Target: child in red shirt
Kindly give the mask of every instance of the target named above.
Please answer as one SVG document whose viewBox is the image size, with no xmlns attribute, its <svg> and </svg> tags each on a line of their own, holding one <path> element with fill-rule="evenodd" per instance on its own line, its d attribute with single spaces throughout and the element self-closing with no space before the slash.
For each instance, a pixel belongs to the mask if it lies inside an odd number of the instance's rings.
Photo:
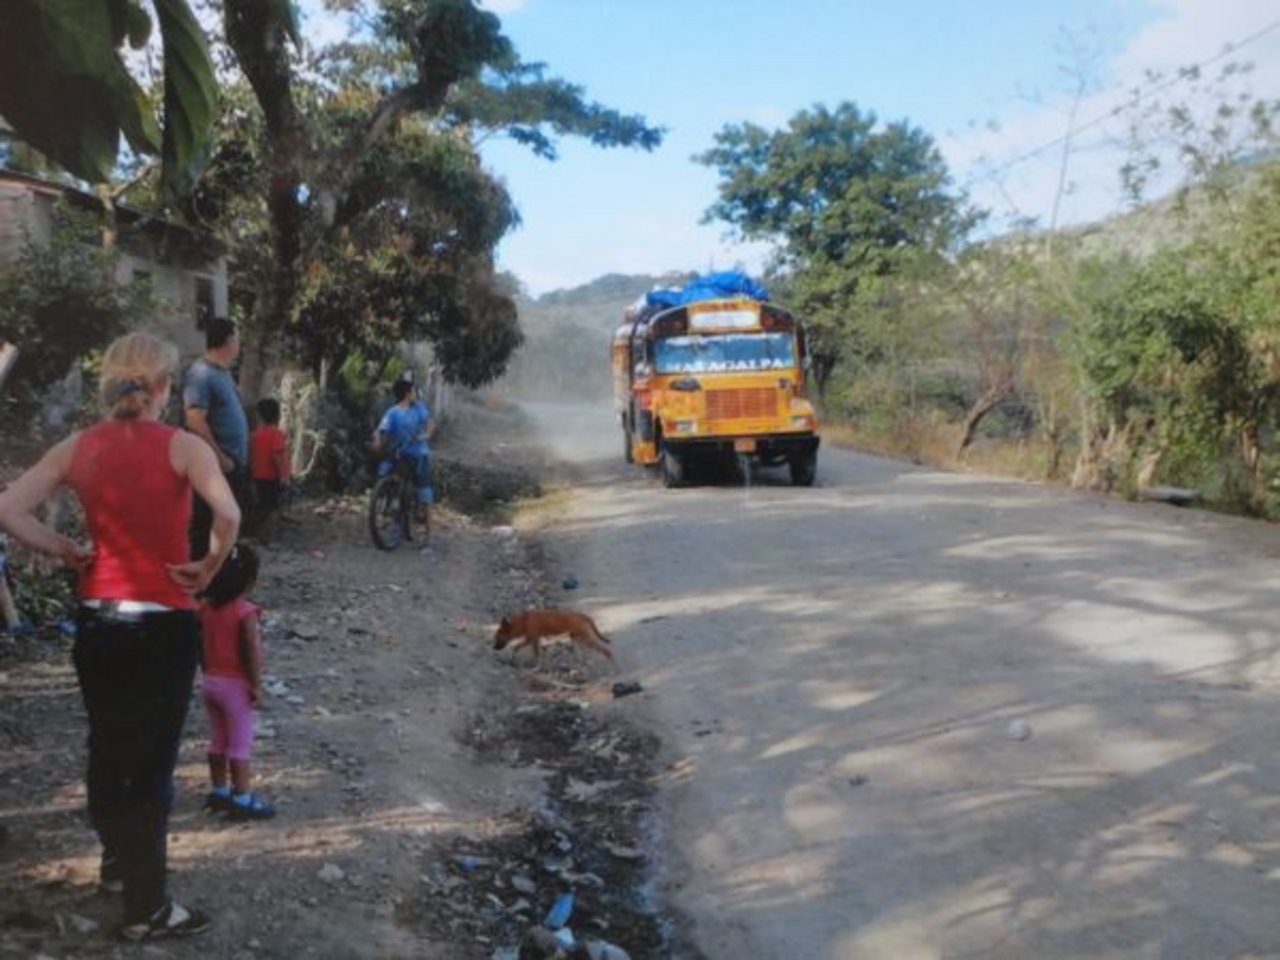
<svg viewBox="0 0 1280 960">
<path fill-rule="evenodd" d="M 256 405 L 260 425 L 253 430 L 250 440 L 250 470 L 255 490 L 255 506 L 253 528 L 259 531 L 269 522 L 279 508 L 284 484 L 290 476 L 290 465 L 285 434 L 278 426 L 281 414 L 280 402 L 272 398 L 264 398 Z"/>
<path fill-rule="evenodd" d="M 211 731 L 208 760 L 213 790 L 205 798 L 205 809 L 225 813 L 232 820 L 266 819 L 275 815 L 274 808 L 250 791 L 250 764 L 254 731 L 254 710 L 261 704 L 263 660 L 258 607 L 247 599 L 257 581 L 259 563 L 257 555 L 247 544 L 236 545 L 206 590 L 199 614 L 203 632 L 203 670 L 202 695 Z"/>
</svg>

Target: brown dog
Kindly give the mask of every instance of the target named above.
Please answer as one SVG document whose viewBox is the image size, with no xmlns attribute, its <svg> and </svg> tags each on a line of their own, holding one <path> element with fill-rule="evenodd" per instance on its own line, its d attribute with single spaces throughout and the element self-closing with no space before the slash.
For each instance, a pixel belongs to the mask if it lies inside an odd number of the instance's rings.
<svg viewBox="0 0 1280 960">
<path fill-rule="evenodd" d="M 549 609 L 545 610 L 527 610 L 502 618 L 494 637 L 494 649 L 499 651 L 511 645 L 513 652 L 526 645 L 532 645 L 535 666 L 541 666 L 542 640 L 566 634 L 579 650 L 580 658 L 582 649 L 594 650 L 614 662 L 609 639 L 601 633 L 592 619 L 584 614 L 572 610 Z"/>
</svg>

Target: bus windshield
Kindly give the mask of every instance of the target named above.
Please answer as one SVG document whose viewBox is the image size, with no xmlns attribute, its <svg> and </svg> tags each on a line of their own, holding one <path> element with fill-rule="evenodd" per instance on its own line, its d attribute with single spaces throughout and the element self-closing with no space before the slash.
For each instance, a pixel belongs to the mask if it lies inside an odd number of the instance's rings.
<svg viewBox="0 0 1280 960">
<path fill-rule="evenodd" d="M 775 369 L 789 369 L 795 366 L 792 333 L 788 332 L 675 336 L 655 340 L 653 345 L 656 372 L 660 374 L 747 371 Z"/>
</svg>

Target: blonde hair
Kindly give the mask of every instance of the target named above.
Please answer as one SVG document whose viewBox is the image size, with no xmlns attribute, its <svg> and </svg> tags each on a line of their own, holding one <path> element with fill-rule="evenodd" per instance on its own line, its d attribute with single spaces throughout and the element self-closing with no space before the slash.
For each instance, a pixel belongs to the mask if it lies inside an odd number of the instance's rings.
<svg viewBox="0 0 1280 960">
<path fill-rule="evenodd" d="M 100 377 L 99 394 L 104 408 L 111 417 L 118 419 L 130 419 L 139 417 L 145 408 L 148 397 L 158 391 L 176 373 L 179 357 L 177 348 L 170 342 L 148 333 L 136 332 L 118 338 L 108 347 L 103 357 Z"/>
</svg>

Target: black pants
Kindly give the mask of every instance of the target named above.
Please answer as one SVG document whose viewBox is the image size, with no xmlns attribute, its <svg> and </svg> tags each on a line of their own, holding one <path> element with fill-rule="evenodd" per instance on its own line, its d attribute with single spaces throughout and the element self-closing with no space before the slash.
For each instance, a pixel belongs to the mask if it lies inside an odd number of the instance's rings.
<svg viewBox="0 0 1280 960">
<path fill-rule="evenodd" d="M 186 611 L 115 615 L 81 608 L 73 658 L 89 722 L 87 783 L 89 816 L 103 846 L 103 857 L 117 860 L 124 887 L 124 923 L 144 921 L 166 902 L 167 828 L 173 793 L 173 774 L 193 683 L 199 646 L 197 614 Z"/>
<path fill-rule="evenodd" d="M 189 541 L 192 559 L 199 559 L 208 554 L 212 523 L 212 510 L 198 494 L 193 494 L 192 514 L 189 532 Z M 247 470 L 243 468 L 238 468 L 224 475 L 241 510 L 243 516 L 247 516 L 251 500 L 251 493 Z"/>
</svg>

